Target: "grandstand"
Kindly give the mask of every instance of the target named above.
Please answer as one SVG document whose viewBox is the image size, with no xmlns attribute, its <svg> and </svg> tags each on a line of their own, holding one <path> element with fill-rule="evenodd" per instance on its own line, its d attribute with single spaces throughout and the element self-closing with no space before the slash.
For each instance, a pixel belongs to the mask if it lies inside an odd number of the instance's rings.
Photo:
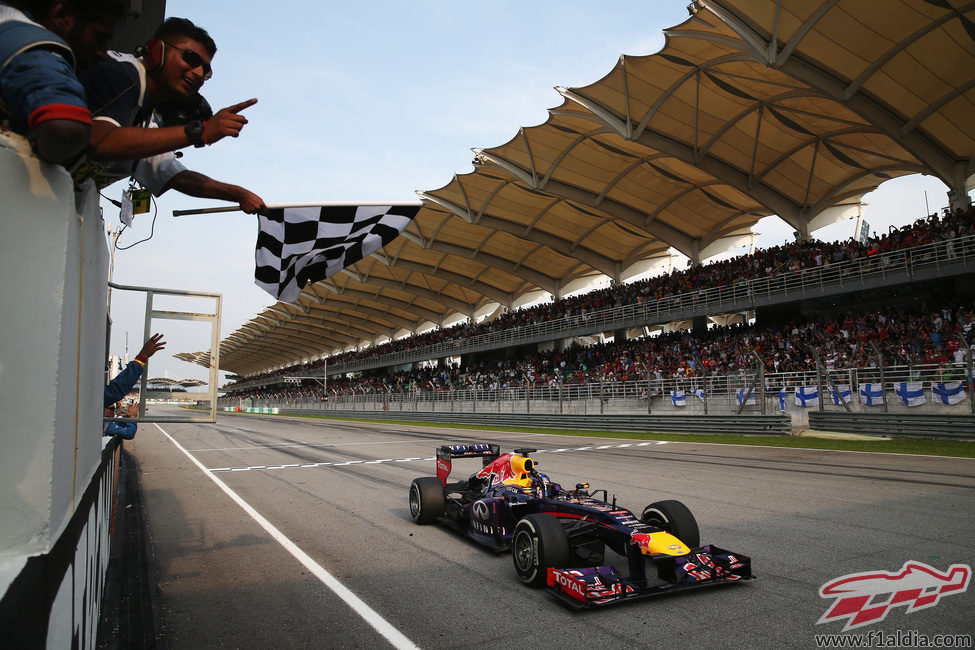
<svg viewBox="0 0 975 650">
<path fill-rule="evenodd" d="M 688 21 L 668 30 L 665 49 L 651 56 L 625 57 L 604 78 L 586 87 L 558 89 L 563 101 L 542 125 L 524 129 L 502 146 L 475 151 L 475 171 L 420 195 L 425 205 L 403 236 L 379 252 L 329 279 L 307 286 L 296 301 L 271 306 L 220 343 L 221 365 L 243 378 L 226 387 L 232 399 L 286 400 L 375 394 L 416 396 L 447 392 L 470 408 L 482 391 L 640 383 L 625 395 L 644 396 L 647 410 L 690 379 L 757 373 L 768 387 L 802 388 L 817 368 L 849 373 L 842 385 L 860 385 L 852 373 L 887 366 L 901 366 L 904 380 L 928 377 L 930 392 L 943 376 L 964 373 L 970 341 L 955 330 L 972 308 L 968 260 L 972 215 L 968 193 L 974 135 L 963 116 L 971 113 L 970 80 L 953 60 L 972 51 L 971 26 L 963 12 L 919 2 L 895 2 L 881 25 L 872 7 L 842 1 L 818 8 L 803 3 L 717 2 L 692 2 Z M 890 178 L 917 173 L 935 175 L 950 189 L 943 215 L 920 215 L 916 224 L 868 241 L 825 243 L 811 237 L 819 227 L 860 215 L 860 198 Z M 847 320 L 863 324 L 876 311 L 906 316 L 896 328 L 936 328 L 940 344 L 892 339 L 882 326 L 851 344 L 802 336 L 801 348 L 786 337 L 781 350 L 763 343 L 790 332 L 832 331 Z M 795 229 L 797 243 L 709 264 L 707 259 L 749 242 L 756 221 L 774 214 Z M 649 278 L 676 254 L 687 257 L 689 268 Z M 179 355 L 198 364 L 210 359 L 206 352 Z M 868 42 L 855 36 L 865 29 L 882 36 Z"/>
<path fill-rule="evenodd" d="M 199 388 L 208 385 L 204 381 L 193 379 L 176 380 L 166 377 L 155 377 L 147 379 L 147 400 L 180 403 L 178 402 L 195 403 L 200 397 L 199 391 L 192 391 L 187 389 Z"/>
</svg>

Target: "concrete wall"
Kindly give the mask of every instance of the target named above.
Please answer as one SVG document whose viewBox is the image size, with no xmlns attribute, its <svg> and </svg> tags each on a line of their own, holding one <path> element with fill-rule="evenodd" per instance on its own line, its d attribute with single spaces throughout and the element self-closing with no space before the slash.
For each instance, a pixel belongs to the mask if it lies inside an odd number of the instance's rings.
<svg viewBox="0 0 975 650">
<path fill-rule="evenodd" d="M 108 253 L 96 192 L 76 198 L 70 178 L 61 167 L 44 163 L 31 155 L 27 141 L 5 132 L 0 133 L 0 346 L 0 406 L 3 448 L 0 458 L 0 593 L 4 593 L 29 556 L 47 553 L 61 535 L 100 462 L 102 451 L 101 422 L 104 375 Z"/>
</svg>

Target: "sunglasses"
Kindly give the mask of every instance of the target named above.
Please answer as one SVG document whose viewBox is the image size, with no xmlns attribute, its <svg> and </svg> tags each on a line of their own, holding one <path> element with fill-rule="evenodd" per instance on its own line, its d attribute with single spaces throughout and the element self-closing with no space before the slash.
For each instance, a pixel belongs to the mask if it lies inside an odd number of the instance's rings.
<svg viewBox="0 0 975 650">
<path fill-rule="evenodd" d="M 177 46 L 167 43 L 171 47 L 179 51 L 184 62 L 192 69 L 201 67 L 203 71 L 203 81 L 209 80 L 212 76 L 212 68 L 198 53 L 190 49 L 177 48 Z"/>
</svg>

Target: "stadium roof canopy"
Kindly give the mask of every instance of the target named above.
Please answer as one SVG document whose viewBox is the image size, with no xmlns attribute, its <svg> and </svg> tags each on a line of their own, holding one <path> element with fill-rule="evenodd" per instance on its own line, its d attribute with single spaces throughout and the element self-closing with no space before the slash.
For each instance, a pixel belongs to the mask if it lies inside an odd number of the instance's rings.
<svg viewBox="0 0 975 650">
<path fill-rule="evenodd" d="M 889 178 L 916 173 L 936 175 L 963 201 L 975 157 L 975 2 L 928 0 L 696 0 L 687 21 L 666 31 L 666 47 L 651 56 L 623 56 L 606 76 L 586 87 L 557 89 L 563 99 L 543 125 L 523 128 L 507 143 L 475 152 L 475 172 L 455 176 L 445 187 L 420 193 L 424 206 L 406 232 L 381 251 L 326 280 L 307 286 L 295 304 L 275 303 L 221 343 L 220 367 L 246 376 L 372 342 L 501 305 L 510 308 L 543 291 L 559 297 L 599 275 L 625 281 L 674 248 L 697 261 L 742 244 L 759 218 L 776 214 L 802 234 L 854 214 L 861 197 Z M 209 352 L 176 355 L 209 366 Z"/>
<path fill-rule="evenodd" d="M 207 382 L 195 379 L 183 379 L 177 380 L 167 377 L 147 378 L 147 385 L 158 386 L 166 386 L 173 387 L 177 386 L 188 387 L 195 387 L 207 385 Z"/>
<path fill-rule="evenodd" d="M 151 385 L 162 386 L 174 386 L 179 385 L 179 381 L 166 377 L 156 377 L 147 379 L 147 384 Z"/>
</svg>

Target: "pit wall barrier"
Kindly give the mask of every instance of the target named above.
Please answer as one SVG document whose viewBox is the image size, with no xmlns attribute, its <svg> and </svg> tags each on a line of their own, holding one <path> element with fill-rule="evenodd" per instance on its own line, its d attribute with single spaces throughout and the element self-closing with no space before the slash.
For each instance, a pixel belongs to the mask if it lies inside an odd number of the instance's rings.
<svg viewBox="0 0 975 650">
<path fill-rule="evenodd" d="M 822 430 L 869 435 L 888 436 L 902 436 L 940 439 L 975 440 L 975 415 L 965 414 L 954 415 L 899 413 L 859 413 L 813 412 L 809 414 L 811 428 Z"/>
<path fill-rule="evenodd" d="M 115 457 L 102 442 L 102 410 L 105 362 L 107 285 L 109 259 L 104 226 L 95 189 L 77 194 L 65 169 L 38 161 L 24 138 L 0 130 L 0 350 L 0 405 L 3 452 L 0 456 L 0 619 L 9 647 L 94 647 L 107 556 L 106 547 L 111 513 L 105 502 L 114 491 Z M 16 622 L 28 643 L 12 643 L 7 622 Z"/>
<path fill-rule="evenodd" d="M 321 411 L 305 409 L 272 409 L 282 415 L 319 415 L 338 418 L 391 420 L 409 422 L 427 422 L 490 426 L 602 431 L 647 432 L 729 435 L 790 435 L 792 431 L 790 419 L 785 415 L 703 415 L 692 417 L 680 415 L 590 415 L 510 414 L 460 412 L 456 413 L 405 411 L 385 411 L 376 413 L 348 410 L 328 410 L 326 415 Z M 224 408 L 225 411 L 255 413 L 263 410 L 252 408 Z"/>
<path fill-rule="evenodd" d="M 120 442 L 116 439 L 109 439 L 102 454 L 102 461 L 64 531 L 49 552 L 28 558 L 23 569 L 9 586 L 0 602 L 0 627 L 4 632 L 4 641 L 10 648 L 95 648 L 113 531 L 116 518 L 117 504 Z"/>
</svg>

